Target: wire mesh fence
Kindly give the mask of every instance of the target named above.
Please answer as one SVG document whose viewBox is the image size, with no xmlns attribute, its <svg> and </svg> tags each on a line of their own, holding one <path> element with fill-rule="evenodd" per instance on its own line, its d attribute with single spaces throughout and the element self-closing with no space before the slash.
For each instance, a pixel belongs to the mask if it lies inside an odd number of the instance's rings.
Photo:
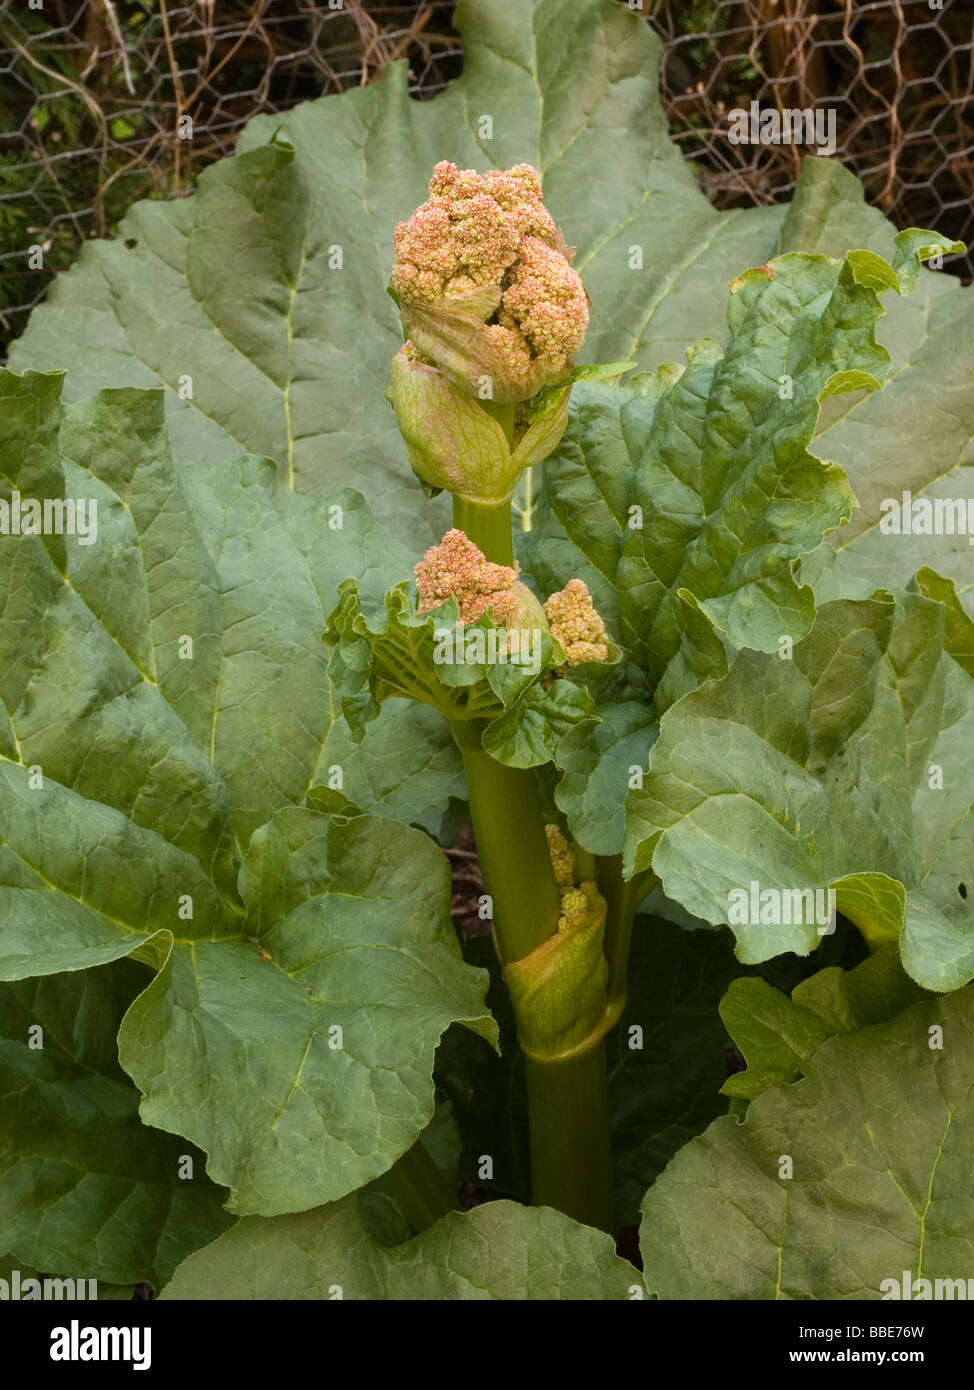
<svg viewBox="0 0 974 1390">
<path fill-rule="evenodd" d="M 756 101 L 761 108 L 834 112 L 835 156 L 863 181 L 867 197 L 898 225 L 932 227 L 969 244 L 974 238 L 974 11 L 971 0 L 844 0 L 830 4 L 807 0 L 669 0 L 651 5 L 651 20 L 664 42 L 663 95 L 672 133 L 687 157 L 700 163 L 702 185 L 714 203 L 723 208 L 775 201 L 791 195 L 805 150 L 799 144 L 744 144 L 729 140 L 730 114 Z M 974 265 L 970 256 L 956 259 L 951 269 L 969 279 Z"/>
<path fill-rule="evenodd" d="M 462 70 L 461 42 L 452 25 L 453 0 L 362 3 L 358 0 L 203 0 L 177 6 L 169 0 L 0 0 L 0 342 L 17 336 L 54 275 L 73 261 L 84 238 L 106 235 L 134 199 L 183 197 L 205 165 L 232 151 L 241 127 L 257 112 L 283 112 L 300 101 L 370 81 L 393 59 L 407 59 L 413 95 L 431 97 Z M 719 208 L 771 202 L 790 196 L 804 151 L 800 146 L 734 143 L 728 136 L 734 112 L 751 107 L 835 112 L 835 156 L 862 178 L 869 199 L 900 225 L 928 225 L 967 242 L 974 241 L 974 9 L 969 0 L 838 0 L 631 0 L 664 41 L 662 94 L 673 137 L 699 168 L 703 188 Z M 948 268 L 969 277 L 973 265 L 966 256 Z M 27 246 L 43 247 L 43 265 L 32 265 Z M 194 139 L 179 138 L 188 119 Z"/>
<path fill-rule="evenodd" d="M 51 276 L 72 263 L 84 238 L 106 235 L 134 199 L 183 197 L 205 165 L 232 152 L 241 128 L 254 114 L 284 112 L 298 102 L 372 81 L 390 60 L 407 58 L 413 95 L 430 97 L 461 71 L 461 45 L 450 24 L 454 0 L 366 5 L 354 0 L 207 0 L 184 6 L 163 0 L 39 0 L 0 0 L 0 331 L 7 342 L 22 331 L 30 309 L 43 297 Z M 41 246 L 43 265 L 30 265 L 27 245 Z M 191 121 L 192 139 L 185 139 L 187 121 Z"/>
</svg>

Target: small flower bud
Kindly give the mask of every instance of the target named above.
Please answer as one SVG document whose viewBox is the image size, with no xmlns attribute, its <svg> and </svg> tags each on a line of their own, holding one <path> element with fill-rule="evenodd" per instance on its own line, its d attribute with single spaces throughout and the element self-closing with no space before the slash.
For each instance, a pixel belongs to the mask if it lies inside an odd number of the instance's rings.
<svg viewBox="0 0 974 1390">
<path fill-rule="evenodd" d="M 561 909 L 557 927 L 559 933 L 569 932 L 585 924 L 590 916 L 591 908 L 590 901 L 583 887 L 572 886 L 561 890 Z M 588 887 L 595 889 L 595 882 L 590 882 Z"/>
<path fill-rule="evenodd" d="M 555 874 L 556 883 L 562 888 L 574 887 L 574 852 L 558 826 L 554 824 L 547 824 L 545 828 L 549 854 Z"/>
<path fill-rule="evenodd" d="M 608 637 L 603 620 L 596 610 L 586 585 L 580 578 L 572 578 L 564 589 L 550 596 L 543 606 L 552 636 L 559 642 L 565 652 L 568 667 L 589 661 L 605 661 L 608 657 Z"/>
</svg>

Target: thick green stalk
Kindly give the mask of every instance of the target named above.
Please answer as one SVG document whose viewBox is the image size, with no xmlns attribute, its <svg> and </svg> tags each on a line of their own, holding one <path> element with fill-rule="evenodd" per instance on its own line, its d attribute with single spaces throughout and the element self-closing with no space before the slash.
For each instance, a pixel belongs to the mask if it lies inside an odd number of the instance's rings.
<svg viewBox="0 0 974 1390">
<path fill-rule="evenodd" d="M 453 522 L 455 527 L 465 533 L 491 562 L 510 566 L 514 564 L 510 498 L 495 505 L 478 504 L 454 497 L 453 506 Z"/>
<path fill-rule="evenodd" d="M 492 914 L 497 943 L 504 962 L 519 959 L 556 931 L 561 899 L 550 860 L 536 781 L 532 771 L 505 767 L 483 751 L 480 741 L 481 726 L 477 720 L 452 723 L 453 734 L 463 754 L 474 835 L 486 889 L 492 900 Z M 454 498 L 454 522 L 493 563 L 513 564 L 510 500 L 494 505 L 482 505 Z"/>
<path fill-rule="evenodd" d="M 605 1041 L 601 1040 L 579 1054 L 555 1061 L 541 1061 L 526 1055 L 525 1062 L 529 1119 L 533 1204 L 555 1207 L 580 1222 L 612 1233 L 614 1226 L 611 1158 Z"/>
<path fill-rule="evenodd" d="M 386 1182 L 416 1232 L 424 1230 L 449 1212 L 460 1209 L 460 1204 L 456 1193 L 421 1142 L 416 1142 L 393 1166 L 386 1175 Z"/>
<path fill-rule="evenodd" d="M 463 755 L 474 835 L 486 890 L 492 900 L 492 917 L 499 951 L 504 962 L 521 959 L 556 931 L 560 910 L 560 896 L 550 859 L 536 783 L 532 771 L 505 767 L 482 750 L 477 721 L 452 724 L 454 735 Z"/>
<path fill-rule="evenodd" d="M 597 861 L 595 855 L 576 844 L 574 848 L 574 868 L 576 880 L 580 882 L 584 880 L 595 880 L 597 876 Z"/>
</svg>

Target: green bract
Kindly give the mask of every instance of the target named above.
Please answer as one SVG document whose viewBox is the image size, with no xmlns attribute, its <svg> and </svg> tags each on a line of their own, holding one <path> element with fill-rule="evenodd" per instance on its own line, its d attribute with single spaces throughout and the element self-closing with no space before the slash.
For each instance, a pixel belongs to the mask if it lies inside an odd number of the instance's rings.
<svg viewBox="0 0 974 1390">
<path fill-rule="evenodd" d="M 472 395 L 451 384 L 436 368 L 423 363 L 403 348 L 393 357 L 390 393 L 409 463 L 425 486 L 435 492 L 445 488 L 458 497 L 476 503 L 508 502 L 524 469 L 544 460 L 556 446 L 566 426 L 570 384 L 557 390 L 544 409 L 526 423 L 513 449 L 500 423 Z"/>
<path fill-rule="evenodd" d="M 139 1122 L 139 1093 L 117 1063 L 115 1035 L 125 1010 L 149 982 L 152 973 L 132 961 L 120 961 L 81 973 L 51 975 L 0 986 L 0 1218 L 6 1243 L 23 1261 L 58 1270 L 62 1275 L 120 1284 L 148 1280 L 162 1285 L 187 1254 L 226 1230 L 234 1219 L 221 1209 L 228 1193 L 202 1176 L 205 1157 L 182 1139 Z M 181 1180 L 188 1158 L 200 1180 Z M 43 1048 L 33 1046 L 30 1029 L 42 1028 Z"/>
<path fill-rule="evenodd" d="M 505 976 L 515 1010 L 522 1019 L 519 1040 L 526 1053 L 542 1060 L 571 1051 L 597 1027 L 606 1005 L 608 970 L 603 948 L 606 906 L 591 884 L 584 892 L 586 906 L 578 918 L 557 932 L 526 957 L 506 965 Z"/>
<path fill-rule="evenodd" d="M 446 379 L 465 393 L 476 393 L 478 388 L 488 390 L 491 398 L 506 404 L 527 400 L 545 387 L 558 386 L 567 376 L 565 363 L 549 368 L 539 361 L 524 373 L 511 371 L 505 356 L 486 336 L 482 319 L 462 302 L 446 299 L 427 304 L 410 305 L 403 313 L 404 328 L 420 352 L 435 362 Z M 498 307 L 495 301 L 489 305 L 490 310 Z"/>
</svg>

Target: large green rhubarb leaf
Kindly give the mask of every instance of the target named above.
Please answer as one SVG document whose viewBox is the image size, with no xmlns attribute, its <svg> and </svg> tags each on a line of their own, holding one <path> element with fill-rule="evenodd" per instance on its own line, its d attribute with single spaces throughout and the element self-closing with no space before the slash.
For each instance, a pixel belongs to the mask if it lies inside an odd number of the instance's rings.
<svg viewBox="0 0 974 1390">
<path fill-rule="evenodd" d="M 600 705 L 596 716 L 581 722 L 561 738 L 555 753 L 557 764 L 564 774 L 554 794 L 557 805 L 567 816 L 574 839 L 593 854 L 617 855 L 622 850 L 625 830 L 625 798 L 629 787 L 636 784 L 646 766 L 649 752 L 658 733 L 658 722 L 648 704 L 635 700 L 621 700 Z"/>
<path fill-rule="evenodd" d="M 120 1060 L 144 1092 L 143 1119 L 186 1134 L 210 1153 L 209 1172 L 234 1188 L 233 1210 L 272 1213 L 306 1208 L 319 1192 L 339 1196 L 386 1170 L 416 1139 L 433 1114 L 432 1063 L 437 1041 L 452 1021 L 461 1020 L 493 1039 L 478 974 L 463 965 L 449 919 L 448 862 L 422 833 L 372 818 L 335 819 L 298 809 L 281 812 L 255 835 L 242 867 L 241 884 L 251 941 L 193 941 L 176 950 L 128 1013 L 119 1036 Z"/>
<path fill-rule="evenodd" d="M 642 1297 L 641 1279 L 632 1266 L 616 1255 L 610 1236 L 581 1225 L 553 1209 L 524 1207 L 508 1201 L 491 1202 L 464 1214 L 451 1214 L 405 1244 L 385 1249 L 364 1231 L 354 1197 L 326 1208 L 272 1220 L 249 1217 L 182 1265 L 161 1297 L 167 1299 L 329 1300 L 334 1299 L 407 1300 L 594 1300 Z"/>
<path fill-rule="evenodd" d="M 956 988 L 974 976 L 974 896 L 971 873 L 974 832 L 974 680 L 971 673 L 971 624 L 957 604 L 902 592 L 827 604 L 791 658 L 740 652 L 726 677 L 686 696 L 664 715 L 643 787 L 628 794 L 627 863 L 629 871 L 654 867 L 668 896 L 707 921 L 731 923 L 742 961 L 757 962 L 786 951 L 810 952 L 829 927 L 828 894 L 871 944 L 897 939 L 904 968 L 920 984 L 935 991 Z"/>
<path fill-rule="evenodd" d="M 914 571 L 927 566 L 953 580 L 968 612 L 974 617 L 974 340 L 969 327 L 974 309 L 974 289 L 962 289 L 952 276 L 925 276 L 930 288 L 891 319 L 885 338 L 894 360 L 883 401 L 857 397 L 846 408 L 826 411 L 823 432 L 812 447 L 842 465 L 860 504 L 848 527 L 829 537 L 829 545 L 803 563 L 802 577 L 814 587 L 819 602 L 841 594 L 862 598 L 878 585 L 907 583 Z"/>
<path fill-rule="evenodd" d="M 360 811 L 427 826 L 437 812 L 446 812 L 452 800 L 462 801 L 466 792 L 461 760 L 448 726 L 440 714 L 423 704 L 402 700 L 388 700 L 368 730 L 368 738 L 357 742 L 341 712 L 339 692 L 329 688 L 330 712 L 333 721 L 323 740 L 308 794 L 310 799 L 336 791 Z"/>
<path fill-rule="evenodd" d="M 412 1143 L 433 1114 L 432 1061 L 439 1035 L 456 1019 L 494 1036 L 483 1002 L 484 978 L 462 964 L 449 916 L 449 866 L 427 835 L 384 818 L 327 815 L 299 806 L 321 777 L 323 749 L 335 725 L 321 633 L 340 579 L 355 574 L 363 603 L 378 603 L 404 555 L 375 525 L 357 494 L 312 500 L 281 487 L 271 467 L 253 459 L 175 470 L 167 453 L 160 394 L 123 389 L 71 407 L 59 429 L 57 377 L 2 377 L 0 468 L 13 494 L 97 500 L 97 537 L 10 535 L 0 548 L 0 979 L 12 980 L 83 969 L 135 954 L 160 972 L 127 1013 L 120 1039 L 122 1063 L 143 1093 L 142 1119 L 185 1136 L 208 1153 L 210 1178 L 231 1188 L 236 1210 L 279 1213 L 334 1199 L 382 1172 Z M 340 809 L 353 811 L 369 787 L 348 778 Z"/>
<path fill-rule="evenodd" d="M 891 354 L 891 368 L 882 394 L 860 393 L 824 404 L 819 431 L 811 452 L 833 459 L 844 469 L 860 505 L 847 526 L 831 534 L 828 544 L 802 563 L 802 577 L 814 587 L 819 601 L 839 596 L 866 597 L 875 587 L 890 583 L 905 584 L 924 565 L 954 579 L 968 611 L 974 615 L 970 541 L 974 528 L 974 344 L 969 328 L 974 292 L 951 274 L 923 274 L 914 295 L 895 303 L 876 334 Z M 894 255 L 894 230 L 878 211 L 865 206 L 859 183 L 834 162 L 805 160 L 800 182 L 781 231 L 778 252 L 800 247 L 841 256 L 851 245 L 866 246 L 888 259 Z"/>
<path fill-rule="evenodd" d="M 542 505 L 521 552 L 545 592 L 576 574 L 585 580 L 611 630 L 643 670 L 653 702 L 623 700 L 597 710 L 601 725 L 589 722 L 568 733 L 555 755 L 565 775 L 556 797 L 580 843 L 595 853 L 616 853 L 621 847 L 622 804 L 633 777 L 643 767 L 659 715 L 678 697 L 727 669 L 727 645 L 773 651 L 807 633 L 814 611 L 813 591 L 797 579 L 798 562 L 850 516 L 855 502 L 840 469 L 809 452 L 822 401 L 882 381 L 889 360 L 873 333 L 882 311 L 877 289 L 909 290 L 928 246 L 907 232 L 895 240 L 892 265 L 865 248 L 840 261 L 802 253 L 786 255 L 734 282 L 729 301 L 730 344 L 725 352 L 708 340 L 691 347 L 687 368 L 667 367 L 624 384 L 580 383 L 566 436 L 545 467 Z"/>
<path fill-rule="evenodd" d="M 921 997 L 924 992 L 904 973 L 895 944 L 889 942 L 849 972 L 833 966 L 819 971 L 795 987 L 790 998 L 760 978 L 734 979 L 720 1005 L 720 1015 L 747 1063 L 746 1070 L 730 1076 L 722 1088 L 724 1094 L 751 1100 L 773 1085 L 797 1079 L 805 1063 L 826 1038 L 893 1017 Z"/>
<path fill-rule="evenodd" d="M 966 1297 L 974 1258 L 969 1177 L 974 1158 L 974 1092 L 970 1064 L 974 1040 L 974 987 L 943 998 L 917 1003 L 891 1021 L 827 1039 L 809 1058 L 802 1081 L 769 1089 L 752 1102 L 742 1124 L 730 1116 L 719 1119 L 677 1155 L 644 1198 L 641 1236 L 647 1291 L 664 1299 L 815 1300 Z"/>
<path fill-rule="evenodd" d="M 808 453 L 822 400 L 859 388 L 879 386 L 888 366 L 888 354 L 875 342 L 875 325 L 883 311 L 877 290 L 908 290 L 920 254 L 931 254 L 904 232 L 896 241 L 898 270 L 868 250 L 854 251 L 842 261 L 792 252 L 742 276 L 731 286 L 728 311 L 730 342 L 725 351 L 706 339 L 689 347 L 686 367 L 667 366 L 620 387 L 598 383 L 578 384 L 572 425 L 545 471 L 546 514 L 526 545 L 530 566 L 544 589 L 555 588 L 577 570 L 590 584 L 598 607 L 652 684 L 658 711 L 701 680 L 726 670 L 725 650 L 710 626 L 735 646 L 775 651 L 782 636 L 803 637 L 814 615 L 812 591 L 795 580 L 796 562 L 850 516 L 854 501 L 840 470 Z"/>
<path fill-rule="evenodd" d="M 139 1118 L 139 1093 L 117 1065 L 115 1035 L 125 1009 L 145 986 L 150 972 L 131 961 L 121 961 L 81 974 L 65 974 L 0 986 L 0 1223 L 6 1248 L 22 1262 L 59 1274 L 120 1284 L 147 1281 L 159 1288 L 185 1256 L 216 1237 L 234 1222 L 221 1208 L 227 1194 L 205 1178 L 204 1156 L 180 1139 L 143 1126 Z"/>
</svg>

